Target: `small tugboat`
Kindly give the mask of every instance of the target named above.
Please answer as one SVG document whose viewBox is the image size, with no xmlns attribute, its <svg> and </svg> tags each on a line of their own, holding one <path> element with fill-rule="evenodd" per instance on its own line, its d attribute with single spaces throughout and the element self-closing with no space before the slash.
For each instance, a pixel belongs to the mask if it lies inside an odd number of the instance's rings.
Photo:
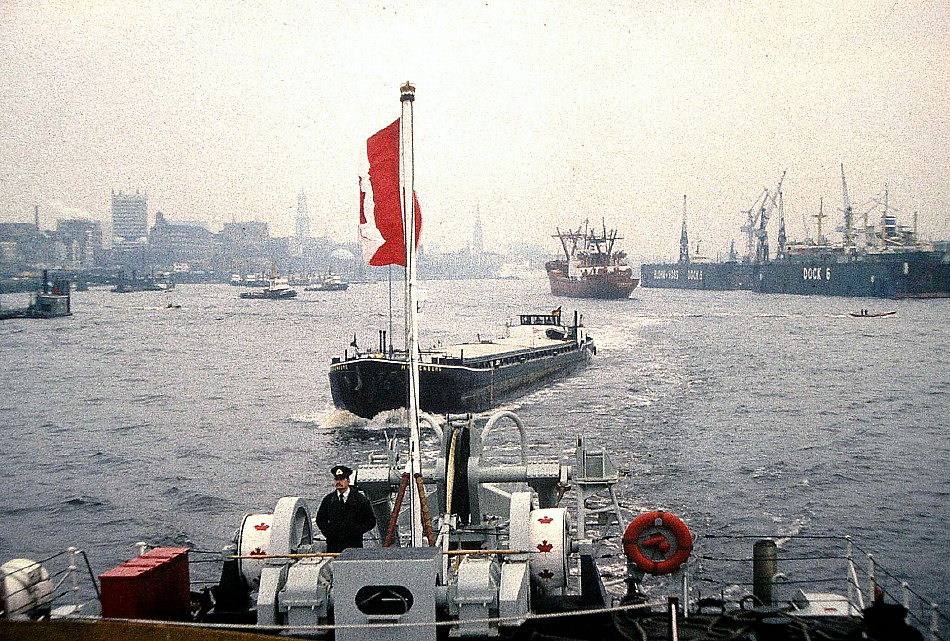
<svg viewBox="0 0 950 641">
<path fill-rule="evenodd" d="M 71 285 L 69 281 L 63 278 L 58 278 L 50 283 L 47 270 L 43 270 L 42 285 L 31 297 L 29 305 L 25 308 L 10 309 L 0 310 L 0 320 L 19 318 L 39 318 L 43 319 L 63 317 L 72 315 L 71 306 Z"/>
<path fill-rule="evenodd" d="M 615 250 L 615 242 L 622 239 L 615 229 L 607 230 L 605 223 L 600 233 L 586 223 L 575 231 L 562 232 L 559 228 L 555 237 L 560 240 L 564 254 L 563 258 L 547 262 L 545 266 L 549 278 L 552 295 L 559 296 L 583 298 L 614 299 L 627 299 L 640 282 L 632 274 L 632 269 L 625 261 L 625 252 Z"/>
<path fill-rule="evenodd" d="M 99 574 L 92 602 L 77 601 L 78 587 L 89 566 L 85 551 L 74 548 L 41 562 L 17 558 L 0 565 L 0 639 L 107 638 L 111 640 L 162 638 L 199 641 L 232 639 L 235 633 L 344 641 L 434 641 L 447 638 L 617 641 L 687 639 L 699 641 L 924 639 L 905 619 L 910 608 L 915 625 L 930 629 L 932 639 L 945 640 L 947 618 L 846 536 L 764 537 L 693 533 L 682 519 L 664 510 L 646 510 L 626 524 L 614 489 L 621 476 L 607 453 L 577 438 L 571 460 L 530 458 L 525 427 L 516 415 L 504 411 L 486 420 L 451 415 L 444 426 L 420 418 L 420 423 L 435 431 L 438 448 L 423 466 L 416 450 L 409 463 L 393 449 L 373 454 L 354 474 L 374 509 L 380 547 L 352 548 L 330 554 L 314 525 L 315 512 L 302 496 L 281 497 L 272 511 L 244 515 L 232 542 L 222 550 L 220 578 L 216 585 L 190 585 L 190 563 L 212 560 L 190 548 L 141 546 L 135 558 Z M 517 431 L 521 458 L 506 465 L 491 461 L 492 436 L 503 430 Z M 606 570 L 627 589 L 609 592 L 601 566 L 619 552 L 627 571 Z"/>
<path fill-rule="evenodd" d="M 576 312 L 573 324 L 563 325 L 560 308 L 549 314 L 521 314 L 516 324 L 509 326 L 506 337 L 448 346 L 424 351 L 422 355 L 420 403 L 423 411 L 437 414 L 481 412 L 497 407 L 501 401 L 525 393 L 541 382 L 567 375 L 588 364 L 596 351 L 593 339 L 586 332 Z M 333 359 L 329 373 L 331 392 L 335 406 L 365 418 L 372 418 L 381 412 L 406 406 L 405 391 L 408 376 L 406 351 L 386 347 L 386 332 L 381 330 L 377 349 L 360 352 L 355 338 L 351 345 L 357 352 Z"/>
<path fill-rule="evenodd" d="M 297 291 L 291 288 L 286 279 L 277 276 L 276 268 L 272 268 L 270 276 L 265 287 L 259 290 L 239 293 L 239 298 L 246 299 L 257 299 L 280 300 L 293 298 L 297 296 Z"/>
</svg>

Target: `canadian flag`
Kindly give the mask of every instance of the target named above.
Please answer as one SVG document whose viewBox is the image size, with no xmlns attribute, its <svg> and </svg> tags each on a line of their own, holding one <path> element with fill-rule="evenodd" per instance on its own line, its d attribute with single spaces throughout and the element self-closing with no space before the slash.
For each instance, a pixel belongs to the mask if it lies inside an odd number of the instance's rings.
<svg viewBox="0 0 950 641">
<path fill-rule="evenodd" d="M 369 265 L 380 266 L 393 264 L 406 266 L 405 243 L 399 181 L 399 153 L 400 119 L 367 139 L 367 151 L 370 192 L 365 191 L 362 175 L 359 180 L 360 198 L 359 238 L 362 248 L 364 259 Z M 417 197 L 414 191 L 413 203 L 415 226 L 415 243 L 418 247 L 422 224 L 421 211 Z M 373 204 L 371 217 L 367 215 L 367 194 L 371 199 Z"/>
</svg>

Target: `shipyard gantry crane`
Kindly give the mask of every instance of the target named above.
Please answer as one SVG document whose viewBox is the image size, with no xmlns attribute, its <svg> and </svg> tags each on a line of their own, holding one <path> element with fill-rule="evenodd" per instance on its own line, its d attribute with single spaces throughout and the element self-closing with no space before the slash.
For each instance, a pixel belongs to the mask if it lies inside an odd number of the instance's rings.
<svg viewBox="0 0 950 641">
<path fill-rule="evenodd" d="M 841 165 L 842 197 L 844 220 L 844 226 L 836 230 L 843 233 L 844 237 L 845 252 L 851 254 L 854 243 L 853 236 L 853 208 L 850 199 L 843 163 Z"/>
<path fill-rule="evenodd" d="M 763 194 L 756 200 L 754 206 L 747 211 L 748 217 L 748 223 L 740 229 L 747 234 L 747 254 L 750 260 L 759 263 L 769 262 L 769 248 L 767 226 L 772 213 L 779 199 L 779 195 L 787 170 L 782 174 L 773 193 L 767 188 L 763 189 Z"/>
</svg>

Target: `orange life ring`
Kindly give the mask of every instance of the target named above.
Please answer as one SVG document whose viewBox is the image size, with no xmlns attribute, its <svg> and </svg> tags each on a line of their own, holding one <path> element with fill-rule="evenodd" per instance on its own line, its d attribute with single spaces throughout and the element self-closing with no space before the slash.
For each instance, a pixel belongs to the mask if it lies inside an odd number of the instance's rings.
<svg viewBox="0 0 950 641">
<path fill-rule="evenodd" d="M 641 515 L 630 522 L 623 535 L 623 547 L 626 558 L 645 573 L 659 575 L 672 573 L 687 560 L 693 548 L 693 541 L 691 533 L 685 523 L 675 515 L 661 511 L 652 511 Z"/>
</svg>

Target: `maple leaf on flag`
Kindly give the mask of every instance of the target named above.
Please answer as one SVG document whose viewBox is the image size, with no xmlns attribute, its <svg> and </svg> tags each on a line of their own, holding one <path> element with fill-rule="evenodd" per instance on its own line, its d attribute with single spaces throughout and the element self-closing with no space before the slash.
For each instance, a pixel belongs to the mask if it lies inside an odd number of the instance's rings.
<svg viewBox="0 0 950 641">
<path fill-rule="evenodd" d="M 542 543 L 538 544 L 537 547 L 540 552 L 545 553 L 551 552 L 553 548 L 553 544 L 547 542 L 547 540 L 543 540 Z"/>
</svg>

